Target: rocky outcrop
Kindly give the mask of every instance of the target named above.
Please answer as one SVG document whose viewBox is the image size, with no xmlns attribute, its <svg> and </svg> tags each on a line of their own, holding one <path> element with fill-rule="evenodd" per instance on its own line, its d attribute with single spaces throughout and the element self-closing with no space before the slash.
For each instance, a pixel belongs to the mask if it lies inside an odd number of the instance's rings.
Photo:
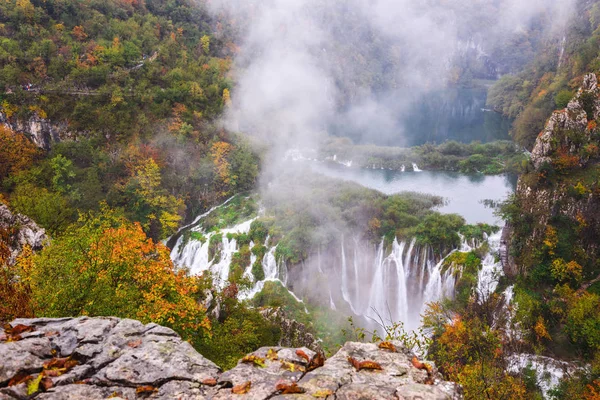
<svg viewBox="0 0 600 400">
<path fill-rule="evenodd" d="M 66 122 L 56 124 L 46 119 L 41 118 L 35 114 L 26 120 L 19 120 L 7 118 L 5 114 L 0 112 L 0 123 L 9 128 L 17 132 L 23 133 L 27 136 L 39 147 L 46 150 L 50 149 L 53 143 L 59 142 L 66 139 L 73 139 L 76 135 L 69 128 Z"/>
<path fill-rule="evenodd" d="M 597 177 L 600 170 L 600 88 L 595 74 L 588 74 L 584 78 L 582 87 L 564 110 L 556 111 L 548 121 L 545 128 L 538 137 L 531 155 L 532 170 L 519 178 L 516 193 L 516 198 L 520 214 L 508 231 L 512 237 L 506 243 L 504 270 L 510 277 L 516 274 L 516 264 L 523 273 L 540 262 L 535 257 L 543 247 L 545 238 L 551 233 L 550 227 L 570 236 L 574 255 L 584 255 L 579 262 L 586 268 L 586 264 L 590 264 L 600 256 L 600 183 Z M 586 275 L 584 279 L 592 278 Z"/>
<path fill-rule="evenodd" d="M 29 246 L 35 251 L 40 250 L 48 239 L 44 229 L 41 228 L 28 217 L 18 214 L 13 214 L 6 205 L 0 203 L 0 229 L 5 230 L 8 234 L 6 238 L 0 238 L 0 240 L 6 240 L 11 254 L 8 261 L 9 264 L 13 264 L 20 253 L 25 246 Z"/>
<path fill-rule="evenodd" d="M 425 367 L 413 359 L 413 354 L 395 342 L 381 348 L 377 344 L 348 343 L 331 358 L 322 363 L 318 354 L 306 348 L 286 348 L 280 347 L 262 348 L 246 357 L 233 369 L 223 373 L 216 365 L 199 354 L 172 330 L 155 324 L 144 325 L 136 320 L 80 317 L 56 319 L 22 319 L 13 321 L 0 336 L 0 351 L 3 357 L 0 367 L 0 399 L 103 399 L 107 398 L 192 399 L 361 399 L 448 400 L 462 398 L 458 385 L 443 380 L 434 367 Z"/>
<path fill-rule="evenodd" d="M 531 155 L 531 161 L 538 170 L 545 163 L 551 163 L 554 155 L 561 150 L 568 154 L 579 155 L 578 166 L 583 166 L 589 161 L 589 157 L 583 156 L 581 151 L 585 146 L 597 141 L 594 134 L 594 129 L 590 129 L 589 122 L 597 119 L 600 114 L 600 104 L 598 82 L 595 74 L 587 74 L 584 79 L 582 87 L 564 110 L 556 111 L 548 121 L 542 133 L 538 136 Z"/>
</svg>

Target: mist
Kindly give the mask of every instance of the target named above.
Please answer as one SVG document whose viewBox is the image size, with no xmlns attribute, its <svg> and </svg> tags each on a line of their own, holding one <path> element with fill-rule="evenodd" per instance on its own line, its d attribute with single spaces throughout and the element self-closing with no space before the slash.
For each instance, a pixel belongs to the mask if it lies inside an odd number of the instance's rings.
<svg viewBox="0 0 600 400">
<path fill-rule="evenodd" d="M 319 138 L 332 133 L 344 136 L 347 130 L 354 139 L 366 144 L 388 137 L 396 144 L 404 145 L 404 120 L 411 118 L 412 106 L 432 93 L 476 79 L 497 79 L 500 75 L 517 71 L 535 53 L 524 49 L 520 58 L 510 48 L 511 41 L 532 36 L 532 43 L 560 35 L 573 9 L 574 0 L 539 0 L 524 2 L 516 0 L 446 1 L 345 0 L 330 2 L 311 0 L 271 0 L 253 3 L 239 1 L 211 0 L 209 7 L 220 21 L 233 20 L 240 30 L 240 50 L 235 59 L 235 88 L 232 93 L 232 104 L 224 120 L 227 128 L 255 135 L 269 142 L 277 149 L 316 146 Z"/>
<path fill-rule="evenodd" d="M 331 2 L 315 0 L 269 0 L 253 3 L 236 0 L 211 0 L 209 6 L 219 22 L 232 24 L 239 33 L 239 51 L 234 58 L 232 101 L 222 121 L 225 128 L 251 135 L 269 146 L 270 152 L 263 160 L 260 188 L 262 200 L 271 208 L 285 208 L 285 212 L 317 222 L 309 238 L 302 238 L 310 248 L 308 256 L 299 267 L 291 269 L 289 288 L 328 307 L 344 307 L 344 312 L 369 316 L 369 306 L 382 310 L 391 307 L 381 301 L 392 301 L 390 319 L 409 316 L 411 329 L 416 327 L 422 303 L 441 295 L 451 283 L 435 277 L 435 258 L 428 251 L 408 243 L 397 244 L 389 260 L 383 256 L 383 242 L 379 247 L 362 240 L 364 229 L 348 226 L 336 214 L 335 184 L 313 178 L 305 163 L 293 163 L 286 155 L 290 149 L 318 149 L 320 143 L 330 135 L 347 136 L 360 143 L 383 143 L 404 146 L 409 144 L 407 125 L 414 118 L 416 104 L 433 100 L 454 104 L 452 96 L 445 96 L 445 90 L 494 81 L 504 74 L 516 72 L 532 59 L 539 43 L 561 36 L 575 0 L 520 1 L 514 0 L 447 1 L 375 0 L 338 0 Z M 405 246 L 408 251 L 403 262 L 419 272 L 421 281 L 417 297 L 412 286 L 405 290 L 403 299 L 396 289 L 407 277 L 384 275 L 393 269 L 383 266 L 401 261 Z M 515 55 L 511 45 L 524 42 L 526 46 Z M 352 210 L 353 217 L 361 219 L 361 210 Z M 339 276 L 349 278 L 340 285 Z"/>
</svg>

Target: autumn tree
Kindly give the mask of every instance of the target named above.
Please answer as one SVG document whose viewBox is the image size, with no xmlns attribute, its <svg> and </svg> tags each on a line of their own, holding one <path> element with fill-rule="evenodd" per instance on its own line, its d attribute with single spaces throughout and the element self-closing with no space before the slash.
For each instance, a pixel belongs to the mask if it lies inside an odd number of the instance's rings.
<svg viewBox="0 0 600 400">
<path fill-rule="evenodd" d="M 33 311 L 31 307 L 30 294 L 28 285 L 24 283 L 15 267 L 11 262 L 11 244 L 14 239 L 15 227 L 0 227 L 0 300 L 0 321 L 9 321 L 18 317 L 33 317 Z M 23 250 L 22 258 L 30 255 L 31 251 L 28 247 Z"/>
<path fill-rule="evenodd" d="M 27 281 L 30 285 L 36 314 L 51 317 L 60 317 L 81 315 L 98 316 L 111 316 L 138 319 L 146 323 L 153 322 L 171 327 L 187 338 L 202 330 L 209 330 L 209 324 L 203 308 L 196 300 L 198 286 L 195 279 L 186 275 L 184 271 L 176 271 L 170 259 L 168 248 L 160 243 L 155 243 L 147 237 L 138 223 L 133 223 L 104 206 L 100 212 L 85 215 L 73 226 L 32 259 L 29 267 L 25 267 Z"/>
<path fill-rule="evenodd" d="M 137 159 L 129 165 L 130 176 L 123 186 L 122 191 L 124 198 L 124 206 L 133 220 L 140 222 L 145 231 L 154 239 L 163 239 L 174 233 L 177 229 L 185 206 L 183 200 L 172 195 L 161 187 L 161 174 L 160 167 L 153 157 Z"/>
<path fill-rule="evenodd" d="M 30 166 L 40 153 L 37 147 L 22 134 L 15 132 L 10 129 L 0 125 L 0 180 L 4 179 L 7 175 L 16 173 Z"/>
</svg>

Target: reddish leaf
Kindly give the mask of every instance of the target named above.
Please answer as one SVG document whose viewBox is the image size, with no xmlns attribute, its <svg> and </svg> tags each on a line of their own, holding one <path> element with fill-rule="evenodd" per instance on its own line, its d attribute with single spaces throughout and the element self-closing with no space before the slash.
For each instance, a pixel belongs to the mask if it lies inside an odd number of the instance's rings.
<svg viewBox="0 0 600 400">
<path fill-rule="evenodd" d="M 296 351 L 296 355 L 306 360 L 307 363 L 310 363 L 311 360 L 309 356 L 301 349 L 297 349 Z"/>
<path fill-rule="evenodd" d="M 325 358 L 323 353 L 321 352 L 317 352 L 317 353 L 310 362 L 307 368 L 307 371 L 311 371 L 318 368 L 323 366 L 325 361 Z"/>
<path fill-rule="evenodd" d="M 397 352 L 397 347 L 396 349 L 395 345 L 390 342 L 384 341 L 385 342 L 381 342 L 378 347 L 381 349 L 383 349 L 388 350 L 393 352 Z"/>
<path fill-rule="evenodd" d="M 133 340 L 128 342 L 127 345 L 132 348 L 137 348 L 142 343 L 142 339 L 136 339 L 138 340 Z"/>
<path fill-rule="evenodd" d="M 53 382 L 50 378 L 46 377 L 41 380 L 40 384 L 44 390 L 45 392 L 54 386 Z"/>
<path fill-rule="evenodd" d="M 232 393 L 235 394 L 245 394 L 249 392 L 251 388 L 251 383 L 252 382 L 248 381 L 244 383 L 233 387 L 232 389 Z"/>
<path fill-rule="evenodd" d="M 364 370 L 362 369 L 371 370 L 382 370 L 382 368 L 380 364 L 376 362 L 368 360 L 367 361 L 363 361 L 359 363 L 359 370 Z"/>
<path fill-rule="evenodd" d="M 136 394 L 141 395 L 154 393 L 154 392 L 158 390 L 154 387 L 149 385 L 144 385 L 146 386 L 140 386 L 136 388 Z"/>
<path fill-rule="evenodd" d="M 31 332 L 35 330 L 35 326 L 29 326 L 21 324 L 19 324 L 11 328 L 10 332 L 6 332 L 11 335 L 19 335 L 26 332 Z M 6 331 L 6 327 L 5 330 Z"/>
<path fill-rule="evenodd" d="M 283 392 L 280 394 L 298 394 L 305 393 L 305 389 L 302 388 L 297 385 L 297 383 L 281 383 L 276 386 L 276 390 Z"/>
<path fill-rule="evenodd" d="M 8 385 L 8 386 L 12 386 L 27 382 L 33 378 L 32 376 L 24 372 L 20 371 L 9 380 Z"/>
<path fill-rule="evenodd" d="M 202 384 L 209 386 L 216 386 L 217 384 L 217 380 L 214 378 L 208 378 L 204 380 L 203 379 Z"/>
</svg>

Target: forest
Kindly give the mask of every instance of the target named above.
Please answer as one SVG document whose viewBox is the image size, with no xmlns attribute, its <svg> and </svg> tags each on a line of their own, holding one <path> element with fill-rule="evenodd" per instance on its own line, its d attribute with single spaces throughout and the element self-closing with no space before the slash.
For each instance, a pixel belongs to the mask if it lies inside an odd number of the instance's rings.
<svg viewBox="0 0 600 400">
<path fill-rule="evenodd" d="M 520 175 L 520 183 L 534 190 L 561 193 L 555 205 L 592 204 L 573 219 L 554 214 L 545 225 L 537 203 L 517 192 L 499 206 L 497 212 L 512 230 L 511 249 L 520 274 L 501 277 L 497 290 L 487 298 L 476 292 L 478 275 L 489 249 L 483 244 L 468 251 L 456 251 L 464 240 L 483 239 L 501 228 L 484 224 L 470 225 L 459 215 L 436 212 L 445 199 L 419 193 L 389 195 L 303 171 L 284 172 L 269 191 L 261 180 L 268 154 L 264 142 L 224 127 L 220 119 L 231 110 L 240 66 L 235 64 L 247 20 L 211 13 L 203 2 L 183 0 L 5 0 L 0 7 L 0 206 L 29 217 L 45 230 L 50 240 L 40 251 L 25 247 L 15 260 L 12 251 L 19 226 L 0 227 L 0 323 L 19 317 L 114 316 L 169 326 L 224 370 L 233 367 L 242 356 L 262 346 L 278 344 L 282 329 L 259 312 L 265 308 L 280 307 L 323 340 L 323 346 L 329 355 L 347 340 L 395 339 L 427 348 L 427 353 L 446 378 L 461 383 L 466 399 L 543 399 L 534 368 L 509 371 L 509 356 L 520 351 L 582 363 L 587 366 L 562 381 L 549 395 L 554 399 L 600 400 L 600 287 L 595 246 L 600 239 L 596 217 L 600 175 L 598 143 L 600 118 L 587 106 L 587 143 L 574 132 L 559 132 L 555 152 L 540 168 L 532 164 L 529 154 L 549 117 L 575 99 L 586 73 L 600 73 L 600 5 L 581 3 L 563 41 L 543 40 L 545 19 L 535 20 L 527 33 L 519 32 L 496 43 L 489 58 L 498 61 L 496 66 L 464 54 L 455 60 L 448 85 L 471 87 L 497 73 L 504 76 L 489 90 L 488 105 L 512 120 L 512 141 L 426 144 L 408 149 L 354 144 L 348 139 L 325 137 L 319 157 L 323 159 L 333 154 L 355 160 L 357 164 L 397 170 L 415 163 L 428 170 L 487 175 L 511 173 Z M 290 266 L 302 265 L 316 247 L 337 246 L 340 232 L 358 233 L 375 247 L 381 240 L 388 249 L 396 239 L 411 240 L 435 253 L 442 265 L 456 277 L 455 298 L 431 303 L 422 317 L 423 332 L 410 336 L 399 323 L 368 333 L 345 314 L 309 304 L 303 309 L 283 286 L 269 281 L 253 300 L 240 300 L 238 293 L 250 284 L 243 273 L 252 258 L 264 258 L 267 239 L 276 244 L 275 257 Z M 333 100 L 337 111 L 349 109 L 363 95 L 405 88 L 390 71 L 402 57 L 380 58 L 388 40 L 369 27 L 369 36 L 336 18 L 331 27 L 351 40 L 322 48 L 340 65 L 335 74 L 339 96 Z M 238 246 L 225 287 L 217 287 L 211 274 L 192 275 L 171 261 L 171 246 L 179 237 L 204 243 L 207 239 L 190 225 L 198 215 L 228 200 L 227 204 L 203 220 L 204 233 L 211 232 L 209 255 L 217 257 L 223 229 L 257 215 L 248 233 L 235 236 Z M 497 11 L 495 2 L 485 2 L 485 7 L 467 13 L 461 38 L 485 29 L 487 15 Z M 503 315 L 503 291 L 513 285 L 516 306 Z M 263 280 L 265 273 L 259 260 L 252 265 L 253 281 Z M 218 316 L 205 305 L 209 296 L 221 306 Z M 338 4 L 322 8 L 325 16 L 345 8 Z M 576 143 L 576 156 L 557 143 Z M 51 134 L 26 127 L 50 126 Z M 448 2 L 451 9 L 461 9 L 463 2 Z M 341 13 L 348 23 L 359 16 Z M 516 330 L 525 334 L 517 339 L 509 335 Z M 582 97 L 584 106 L 598 100 Z"/>
</svg>

